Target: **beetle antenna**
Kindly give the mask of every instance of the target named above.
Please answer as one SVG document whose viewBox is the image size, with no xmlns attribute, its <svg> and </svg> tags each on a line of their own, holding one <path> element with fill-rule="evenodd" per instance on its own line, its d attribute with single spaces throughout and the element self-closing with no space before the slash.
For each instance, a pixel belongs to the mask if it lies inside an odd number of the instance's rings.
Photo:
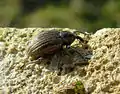
<svg viewBox="0 0 120 94">
<path fill-rule="evenodd" d="M 83 44 L 81 45 L 87 44 L 88 41 L 83 39 L 84 38 L 82 38 L 78 36 L 76 36 L 76 39 L 80 40 L 79 43 Z"/>
<path fill-rule="evenodd" d="M 78 39 L 82 42 L 84 42 L 84 41 L 81 37 L 77 36 L 76 35 L 76 39 Z"/>
</svg>

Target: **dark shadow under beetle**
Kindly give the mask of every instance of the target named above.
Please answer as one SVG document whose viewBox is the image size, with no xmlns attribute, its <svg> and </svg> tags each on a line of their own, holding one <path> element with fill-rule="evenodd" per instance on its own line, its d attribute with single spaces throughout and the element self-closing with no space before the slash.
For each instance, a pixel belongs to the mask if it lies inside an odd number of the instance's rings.
<svg viewBox="0 0 120 94">
<path fill-rule="evenodd" d="M 53 55 L 47 56 L 46 61 L 47 66 L 46 68 L 53 72 L 56 71 L 58 72 L 58 75 L 63 75 L 71 72 L 74 71 L 75 68 L 79 66 L 79 67 L 83 67 L 89 64 L 88 61 L 91 57 L 87 57 L 90 56 L 92 56 L 92 51 L 88 48 L 72 47 L 72 48 L 70 47 L 69 49 L 67 48 L 61 50 Z M 41 64 L 42 62 L 43 61 L 38 61 L 37 65 L 38 64 Z M 44 58 L 43 60 L 45 61 Z"/>
</svg>

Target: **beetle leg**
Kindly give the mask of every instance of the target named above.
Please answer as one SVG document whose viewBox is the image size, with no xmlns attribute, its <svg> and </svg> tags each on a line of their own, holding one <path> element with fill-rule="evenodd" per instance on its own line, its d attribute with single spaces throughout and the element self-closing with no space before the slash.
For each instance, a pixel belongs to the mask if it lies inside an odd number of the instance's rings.
<svg viewBox="0 0 120 94">
<path fill-rule="evenodd" d="M 41 62 L 45 62 L 43 63 L 48 62 L 48 59 L 42 58 L 44 57 L 40 57 L 36 60 L 31 61 L 28 63 L 33 63 L 40 64 Z"/>
<path fill-rule="evenodd" d="M 77 53 L 84 59 L 86 58 L 76 49 L 71 47 L 69 48 L 71 49 Z"/>
</svg>

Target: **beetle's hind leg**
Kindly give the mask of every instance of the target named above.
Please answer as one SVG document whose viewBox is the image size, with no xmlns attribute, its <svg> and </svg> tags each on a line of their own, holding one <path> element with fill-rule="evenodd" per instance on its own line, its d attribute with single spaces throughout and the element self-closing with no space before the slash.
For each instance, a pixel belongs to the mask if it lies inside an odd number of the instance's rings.
<svg viewBox="0 0 120 94">
<path fill-rule="evenodd" d="M 43 63 L 44 64 L 49 62 L 50 60 L 50 58 L 39 57 L 38 59 L 34 60 L 28 62 L 27 64 L 39 64 Z"/>
</svg>

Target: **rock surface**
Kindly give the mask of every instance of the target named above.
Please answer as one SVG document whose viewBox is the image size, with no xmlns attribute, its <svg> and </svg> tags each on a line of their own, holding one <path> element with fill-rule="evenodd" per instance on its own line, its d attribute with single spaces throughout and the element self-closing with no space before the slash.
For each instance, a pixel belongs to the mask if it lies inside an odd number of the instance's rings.
<svg viewBox="0 0 120 94">
<path fill-rule="evenodd" d="M 94 94 L 120 94 L 120 30 L 119 28 L 113 29 L 115 28 L 108 28 L 106 29 L 98 30 L 92 37 L 90 41 L 89 40 L 89 44 L 93 50 L 93 55 L 90 61 L 89 65 L 86 70 L 87 72 L 86 78 L 85 82 L 87 90 L 91 93 Z"/>
<path fill-rule="evenodd" d="M 91 35 L 91 39 L 87 42 L 90 48 L 91 46 L 92 54 L 85 56 L 90 58 L 89 63 L 89 65 L 83 66 L 76 66 L 76 68 L 71 72 L 63 75 L 59 75 L 57 74 L 57 70 L 51 71 L 48 67 L 50 66 L 42 64 L 28 63 L 30 59 L 26 59 L 25 51 L 26 47 L 28 44 L 30 39 L 39 31 L 46 30 L 43 28 L 27 28 L 23 29 L 9 28 L 0 28 L 0 94 L 2 93 L 9 94 L 9 93 L 16 94 L 55 94 L 59 89 L 67 87 L 72 83 L 79 80 L 83 82 L 86 92 L 86 93 L 95 94 L 119 94 L 120 92 L 120 29 L 108 28 L 102 29 L 97 31 L 95 34 Z M 78 60 L 78 53 L 77 55 L 73 57 L 75 58 L 73 58 L 76 63 L 81 62 L 80 57 Z M 75 31 L 71 29 L 56 29 L 59 30 L 67 30 L 73 32 L 71 31 Z M 52 61 L 53 62 L 55 62 L 56 57 L 56 55 Z M 82 52 L 83 49 L 79 51 Z M 49 28 L 52 29 L 54 28 Z M 62 59 L 64 58 L 59 58 Z"/>
</svg>

